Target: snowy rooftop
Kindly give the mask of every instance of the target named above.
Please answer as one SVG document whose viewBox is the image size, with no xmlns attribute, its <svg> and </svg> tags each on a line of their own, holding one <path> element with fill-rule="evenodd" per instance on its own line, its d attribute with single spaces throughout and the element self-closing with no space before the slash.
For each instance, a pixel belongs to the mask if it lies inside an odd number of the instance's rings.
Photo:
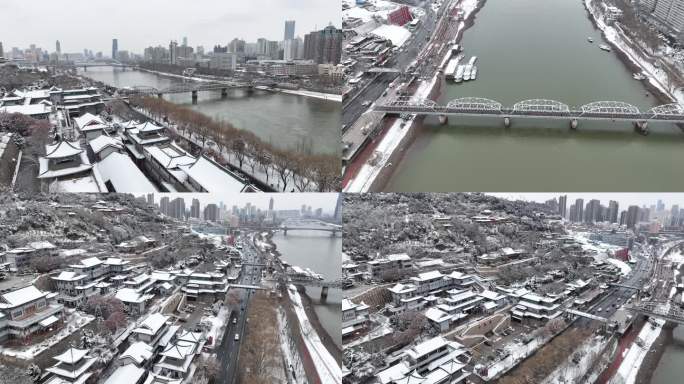
<svg viewBox="0 0 684 384">
<path fill-rule="evenodd" d="M 155 124 L 149 121 L 139 124 L 137 124 L 136 127 L 137 128 L 139 132 L 154 132 L 164 130 L 165 128 L 161 126 Z"/>
<path fill-rule="evenodd" d="M 118 290 L 115 297 L 123 302 L 135 303 L 139 303 L 144 301 L 153 297 L 152 295 L 142 295 L 138 293 L 135 289 L 129 288 L 123 288 Z"/>
<path fill-rule="evenodd" d="M 190 165 L 194 163 L 196 159 L 179 147 L 174 143 L 161 146 L 151 146 L 145 147 L 145 151 L 146 151 L 165 168 L 175 168 L 181 165 Z"/>
<path fill-rule="evenodd" d="M 51 110 L 49 106 L 43 103 L 38 104 L 16 105 L 0 106 L 0 112 L 9 113 L 19 113 L 30 116 L 35 115 L 42 115 L 50 113 Z"/>
<path fill-rule="evenodd" d="M 447 341 L 442 336 L 438 336 L 418 344 L 405 353 L 408 354 L 416 359 L 421 356 L 427 355 L 428 354 L 447 345 Z"/>
<path fill-rule="evenodd" d="M 89 257 L 91 258 L 87 258 L 80 260 L 79 264 L 70 265 L 72 266 L 70 267 L 77 268 L 84 268 L 93 267 L 99 265 L 103 263 L 101 260 L 96 257 Z"/>
<path fill-rule="evenodd" d="M 134 360 L 137 364 L 141 364 L 145 361 L 150 359 L 153 354 L 153 348 L 145 342 L 139 341 L 130 345 L 118 358 L 121 359 L 128 357 Z"/>
<path fill-rule="evenodd" d="M 123 149 L 123 143 L 119 139 L 105 135 L 101 135 L 96 138 L 90 141 L 89 144 L 95 154 L 99 153 L 102 150 L 107 147 L 113 147 L 119 149 Z"/>
<path fill-rule="evenodd" d="M 94 115 L 90 113 L 85 113 L 84 115 L 77 117 L 73 119 L 77 126 L 81 129 L 89 125 L 93 124 L 102 125 L 106 125 L 104 121 L 101 117 Z"/>
<path fill-rule="evenodd" d="M 400 261 L 411 260 L 410 256 L 408 254 L 402 253 L 404 254 L 391 254 L 387 256 L 387 259 L 391 261 Z"/>
<path fill-rule="evenodd" d="M 10 307 L 16 307 L 39 299 L 47 295 L 47 293 L 42 292 L 32 285 L 4 294 L 0 296 L 0 301 L 4 302 Z"/>
<path fill-rule="evenodd" d="M 149 316 L 141 323 L 139 327 L 133 331 L 137 333 L 142 333 L 152 335 L 156 334 L 164 325 L 169 318 L 159 313 L 156 313 Z"/>
<path fill-rule="evenodd" d="M 217 164 L 202 156 L 193 163 L 188 165 L 180 165 L 181 169 L 186 172 L 189 177 L 200 185 L 208 192 L 212 193 L 243 192 L 248 183 L 243 179 L 229 170 L 221 167 Z"/>
<path fill-rule="evenodd" d="M 371 32 L 372 34 L 383 38 L 391 41 L 393 45 L 398 47 L 403 45 L 411 36 L 411 32 L 405 28 L 397 25 L 382 25 Z"/>
<path fill-rule="evenodd" d="M 141 377 L 146 373 L 145 369 L 139 368 L 133 364 L 128 364 L 117 368 L 114 372 L 103 384 L 124 384 L 135 383 L 139 382 Z M 174 381 L 170 381 L 170 383 Z"/>
<path fill-rule="evenodd" d="M 80 274 L 75 272 L 67 271 L 62 271 L 57 277 L 53 277 L 54 280 L 69 281 L 75 281 L 80 280 L 86 278 L 86 275 Z"/>
<path fill-rule="evenodd" d="M 126 154 L 118 153 L 111 153 L 101 161 L 95 164 L 101 175 L 104 182 L 110 182 L 116 192 L 129 193 L 157 192 L 157 189 Z"/>
<path fill-rule="evenodd" d="M 413 277 L 410 279 L 417 281 L 424 281 L 436 279 L 444 277 L 440 271 L 435 270 L 435 271 L 426 272 L 418 274 L 418 276 L 417 277 Z"/>
<path fill-rule="evenodd" d="M 45 146 L 46 152 L 45 158 L 52 159 L 59 159 L 73 156 L 79 154 L 83 152 L 78 143 L 79 142 L 71 142 L 62 140 L 58 142 L 53 144 L 49 144 Z"/>
<path fill-rule="evenodd" d="M 62 362 L 67 364 L 71 364 L 75 363 L 79 361 L 87 355 L 89 351 L 88 349 L 84 349 L 70 348 L 61 354 L 54 357 L 54 359 Z"/>
</svg>

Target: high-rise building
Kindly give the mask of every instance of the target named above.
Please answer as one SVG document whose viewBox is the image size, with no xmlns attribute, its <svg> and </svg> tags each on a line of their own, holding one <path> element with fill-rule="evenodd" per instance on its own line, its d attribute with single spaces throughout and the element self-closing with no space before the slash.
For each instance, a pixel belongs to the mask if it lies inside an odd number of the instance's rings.
<svg viewBox="0 0 684 384">
<path fill-rule="evenodd" d="M 338 64 L 341 58 L 343 34 L 342 30 L 330 25 L 322 30 L 312 32 L 306 35 L 304 41 L 304 59 L 314 60 L 317 64 L 325 63 Z"/>
<path fill-rule="evenodd" d="M 657 207 L 656 212 L 661 212 L 665 209 L 665 205 L 662 200 L 659 199 L 657 203 Z"/>
<path fill-rule="evenodd" d="M 4 51 L 3 46 L 1 41 L 0 43 L 0 57 L 4 57 Z"/>
<path fill-rule="evenodd" d="M 166 215 L 168 211 L 169 201 L 170 201 L 169 197 L 165 196 L 160 199 L 160 211 L 161 213 Z"/>
<path fill-rule="evenodd" d="M 675 205 L 672 206 L 671 211 L 670 217 L 671 217 L 670 221 L 670 225 L 673 226 L 678 226 L 679 218 L 679 206 L 675 204 Z"/>
<path fill-rule="evenodd" d="M 173 65 L 177 64 L 178 50 L 178 43 L 175 41 L 171 41 L 169 45 L 169 57 L 170 55 L 169 63 Z"/>
<path fill-rule="evenodd" d="M 286 20 L 285 22 L 284 37 L 283 41 L 292 40 L 294 39 L 295 31 L 295 21 L 293 20 Z"/>
<path fill-rule="evenodd" d="M 591 199 L 586 205 L 586 209 L 584 215 L 584 222 L 589 223 L 593 223 L 601 220 L 600 213 L 601 215 L 601 208 L 600 201 L 596 199 Z"/>
<path fill-rule="evenodd" d="M 633 205 L 628 208 L 626 217 L 625 221 L 625 225 L 629 228 L 635 228 L 636 225 L 639 220 L 640 209 L 637 205 Z"/>
<path fill-rule="evenodd" d="M 187 47 L 188 45 L 187 41 L 187 37 L 183 37 L 182 40 L 182 46 Z"/>
<path fill-rule="evenodd" d="M 283 59 L 287 61 L 292 61 L 298 59 L 297 54 L 299 50 L 299 40 L 295 39 L 291 39 L 283 41 Z"/>
<path fill-rule="evenodd" d="M 56 51 L 58 58 L 61 54 L 61 45 L 59 40 L 56 40 Z"/>
<path fill-rule="evenodd" d="M 219 209 L 217 205 L 212 203 L 205 206 L 204 211 L 204 220 L 211 221 L 217 221 L 219 216 Z"/>
<path fill-rule="evenodd" d="M 559 197 L 558 206 L 558 212 L 562 218 L 566 218 L 567 210 L 567 195 L 563 195 Z"/>
<path fill-rule="evenodd" d="M 574 220 L 571 221 L 575 222 L 582 222 L 584 217 L 584 204 L 583 199 L 576 199 L 575 206 L 576 207 L 575 212 L 575 216 Z"/>
<path fill-rule="evenodd" d="M 342 221 L 343 203 L 343 194 L 338 192 L 337 199 L 334 213 L 334 217 L 336 221 L 340 222 Z"/>
<path fill-rule="evenodd" d="M 641 16 L 646 18 L 650 21 L 660 30 L 678 39 L 684 38 L 684 0 L 638 0 L 638 6 Z"/>
<path fill-rule="evenodd" d="M 112 40 L 112 55 L 111 55 L 113 60 L 117 60 L 118 56 L 118 38 L 117 40 L 116 38 Z"/>
<path fill-rule="evenodd" d="M 245 53 L 245 47 L 246 43 L 244 40 L 240 40 L 240 39 L 235 38 L 229 43 L 228 47 L 229 51 L 233 53 Z"/>
<path fill-rule="evenodd" d="M 148 193 L 146 196 L 146 201 L 148 205 L 153 205 L 154 203 L 154 194 L 152 193 Z"/>
<path fill-rule="evenodd" d="M 617 201 L 612 200 L 609 202 L 608 213 L 608 221 L 612 223 L 617 223 L 618 219 L 619 205 Z"/>
<path fill-rule="evenodd" d="M 191 208 L 191 212 L 190 216 L 194 218 L 200 218 L 200 203 L 198 199 L 194 198 L 192 200 Z"/>
<path fill-rule="evenodd" d="M 167 215 L 173 217 L 177 219 L 185 219 L 185 201 L 183 197 L 179 197 L 171 201 L 170 201 L 168 210 Z"/>
</svg>

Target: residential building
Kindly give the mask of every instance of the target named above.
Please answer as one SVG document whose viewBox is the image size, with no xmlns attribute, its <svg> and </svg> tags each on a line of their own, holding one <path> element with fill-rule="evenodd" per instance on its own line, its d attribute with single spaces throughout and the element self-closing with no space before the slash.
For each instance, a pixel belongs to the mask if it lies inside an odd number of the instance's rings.
<svg viewBox="0 0 684 384">
<path fill-rule="evenodd" d="M 25 339 L 29 337 L 33 334 L 44 330 L 62 320 L 64 316 L 64 306 L 55 302 L 56 293 L 44 292 L 38 290 L 35 286 L 32 285 L 0 295 L 0 341 L 4 341 L 10 339 Z"/>
</svg>

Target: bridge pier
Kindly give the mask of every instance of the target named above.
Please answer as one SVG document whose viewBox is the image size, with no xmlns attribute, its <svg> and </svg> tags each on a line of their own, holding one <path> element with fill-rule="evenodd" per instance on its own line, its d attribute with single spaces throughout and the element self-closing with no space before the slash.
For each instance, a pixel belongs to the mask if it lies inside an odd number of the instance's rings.
<svg viewBox="0 0 684 384">
<path fill-rule="evenodd" d="M 198 91 L 197 90 L 193 90 L 192 93 L 192 104 L 197 104 L 198 95 Z"/>
<path fill-rule="evenodd" d="M 647 135 L 649 133 L 648 126 L 648 122 L 646 121 L 636 121 L 635 123 L 634 121 L 635 130 L 639 133 L 643 135 Z"/>
<path fill-rule="evenodd" d="M 508 116 L 504 117 L 504 125 L 507 129 L 508 128 L 511 126 L 511 121 L 510 117 L 506 117 Z"/>
<path fill-rule="evenodd" d="M 325 286 L 323 286 L 321 290 L 321 302 L 324 303 L 326 302 L 328 295 L 328 293 L 329 287 Z"/>
<path fill-rule="evenodd" d="M 221 98 L 226 98 L 228 94 L 227 92 L 227 88 L 222 88 L 221 91 Z"/>
<path fill-rule="evenodd" d="M 438 117 L 440 124 L 444 125 L 448 123 L 448 116 L 444 114 L 442 114 Z"/>
<path fill-rule="evenodd" d="M 570 127 L 572 130 L 576 130 L 578 126 L 578 120 L 576 119 L 572 119 L 570 123 Z"/>
</svg>

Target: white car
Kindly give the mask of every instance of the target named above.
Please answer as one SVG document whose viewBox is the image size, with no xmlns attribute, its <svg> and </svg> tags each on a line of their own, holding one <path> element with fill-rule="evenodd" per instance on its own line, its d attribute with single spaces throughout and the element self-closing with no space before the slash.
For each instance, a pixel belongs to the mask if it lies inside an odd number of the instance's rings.
<svg viewBox="0 0 684 384">
<path fill-rule="evenodd" d="M 235 324 L 236 324 L 237 320 L 237 318 L 233 318 L 233 319 L 232 323 Z"/>
<path fill-rule="evenodd" d="M 239 334 L 235 334 L 234 340 L 237 341 L 239 341 Z"/>
</svg>

